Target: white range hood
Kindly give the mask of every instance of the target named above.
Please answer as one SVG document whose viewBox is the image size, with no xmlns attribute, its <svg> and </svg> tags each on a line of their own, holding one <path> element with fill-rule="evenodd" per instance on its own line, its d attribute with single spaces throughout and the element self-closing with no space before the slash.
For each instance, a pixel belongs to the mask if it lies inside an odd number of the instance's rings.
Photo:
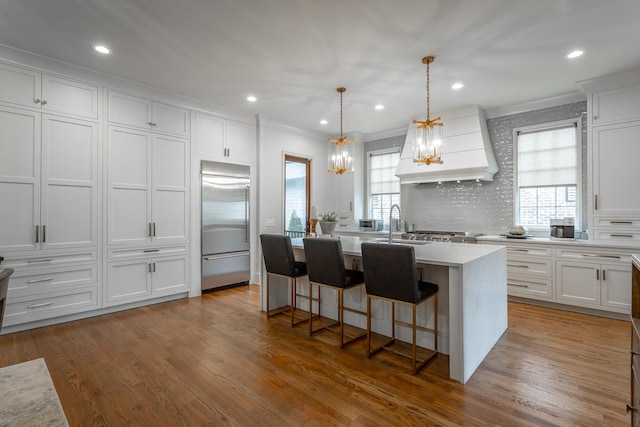
<svg viewBox="0 0 640 427">
<path fill-rule="evenodd" d="M 410 124 L 398 167 L 395 175 L 400 178 L 402 184 L 408 184 L 468 180 L 475 180 L 492 181 L 495 173 L 499 171 L 488 133 L 483 112 L 479 107 L 474 105 L 460 108 L 439 114 L 443 123 L 443 152 L 442 156 L 443 164 L 432 164 L 428 165 L 413 163 L 412 158 L 412 143 L 415 136 L 415 124 Z"/>
</svg>

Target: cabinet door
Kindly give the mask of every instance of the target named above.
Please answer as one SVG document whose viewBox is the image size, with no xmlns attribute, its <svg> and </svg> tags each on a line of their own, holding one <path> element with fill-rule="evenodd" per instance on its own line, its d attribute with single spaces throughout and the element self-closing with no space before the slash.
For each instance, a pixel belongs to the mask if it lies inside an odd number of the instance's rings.
<svg viewBox="0 0 640 427">
<path fill-rule="evenodd" d="M 194 135 L 192 135 L 192 140 L 195 145 L 195 151 L 199 156 L 211 158 L 215 158 L 224 157 L 225 150 L 226 126 L 226 121 L 219 118 L 201 113 L 195 113 L 195 122 Z"/>
<path fill-rule="evenodd" d="M 231 160 L 246 163 L 255 163 L 255 127 L 246 124 L 227 121 L 226 134 L 227 157 Z"/>
<path fill-rule="evenodd" d="M 112 305 L 146 299 L 150 297 L 152 293 L 151 283 L 153 266 L 152 261 L 144 260 L 136 260 L 125 262 L 109 263 L 107 269 L 107 292 L 106 305 Z"/>
<path fill-rule="evenodd" d="M 187 141 L 182 139 L 159 136 L 155 136 L 153 142 L 152 161 L 151 165 L 152 173 L 152 207 L 153 239 L 159 243 L 175 243 L 188 241 L 188 225 L 186 219 L 187 215 L 188 195 L 187 187 L 188 177 L 186 165 L 187 153 Z"/>
<path fill-rule="evenodd" d="M 634 85 L 595 93 L 592 95 L 593 125 L 600 125 L 627 120 L 636 120 L 640 119 L 640 85 Z"/>
<path fill-rule="evenodd" d="M 0 64 L 0 101 L 7 103 L 21 105 L 31 107 L 39 107 L 41 99 L 41 74 L 27 69 L 4 64 Z"/>
<path fill-rule="evenodd" d="M 344 174 L 335 176 L 336 182 L 336 187 L 335 191 L 336 199 L 336 211 L 353 213 L 354 187 L 354 177 L 352 173 L 346 173 Z"/>
<path fill-rule="evenodd" d="M 187 280 L 187 256 L 165 259 L 160 258 L 153 261 L 152 288 L 152 292 L 154 297 L 174 294 L 188 291 Z"/>
<path fill-rule="evenodd" d="M 600 126 L 593 128 L 593 151 L 592 155 L 593 167 L 593 189 L 594 195 L 597 199 L 597 206 L 594 206 L 594 215 L 617 215 L 627 217 L 640 216 L 640 192 L 632 191 L 629 184 L 640 182 L 640 169 L 637 162 L 640 157 L 640 144 L 638 140 L 640 133 L 640 120 L 622 125 Z"/>
<path fill-rule="evenodd" d="M 41 150 L 41 137 L 40 114 L 32 112 L 5 107 L 0 110 L 0 198 L 2 205 L 0 212 L 0 251 L 25 251 L 39 248 L 39 237 L 36 232 L 37 227 L 40 223 L 40 196 L 41 174 L 40 162 Z"/>
<path fill-rule="evenodd" d="M 189 112 L 185 109 L 155 102 L 152 105 L 152 129 L 155 131 L 183 136 L 188 136 L 189 132 Z"/>
<path fill-rule="evenodd" d="M 75 81 L 44 74 L 42 77 L 42 110 L 56 111 L 88 118 L 97 119 L 98 115 L 98 87 Z"/>
<path fill-rule="evenodd" d="M 119 128 L 110 128 L 108 134 L 107 174 L 108 190 L 108 244 L 139 244 L 148 242 L 151 235 L 151 169 L 149 161 L 150 155 L 151 137 L 148 133 Z"/>
<path fill-rule="evenodd" d="M 152 102 L 141 98 L 134 97 L 116 92 L 110 91 L 108 95 L 108 120 L 111 122 L 148 129 L 152 128 L 152 122 L 151 118 Z"/>
<path fill-rule="evenodd" d="M 557 261 L 556 279 L 557 299 L 563 302 L 586 306 L 595 306 L 600 305 L 600 279 L 599 266 L 595 265 Z"/>
<path fill-rule="evenodd" d="M 601 267 L 602 291 L 602 305 L 621 309 L 623 312 L 630 313 L 631 307 L 631 290 L 632 274 L 630 265 L 602 264 Z"/>
<path fill-rule="evenodd" d="M 43 248 L 83 247 L 97 245 L 98 179 L 98 140 L 96 123 L 55 116 L 43 115 L 42 120 L 42 175 L 41 222 L 42 232 L 41 239 Z"/>
</svg>

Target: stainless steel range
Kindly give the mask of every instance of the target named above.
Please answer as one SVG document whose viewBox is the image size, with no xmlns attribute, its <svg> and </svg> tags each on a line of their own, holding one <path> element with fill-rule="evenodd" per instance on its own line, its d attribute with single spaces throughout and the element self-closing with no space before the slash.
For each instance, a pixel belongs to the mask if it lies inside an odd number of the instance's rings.
<svg viewBox="0 0 640 427">
<path fill-rule="evenodd" d="M 411 232 L 403 233 L 401 237 L 406 240 L 420 240 L 444 242 L 463 243 L 471 243 L 473 244 L 478 243 L 476 237 L 482 235 L 482 233 L 458 232 L 444 231 L 418 230 Z"/>
</svg>

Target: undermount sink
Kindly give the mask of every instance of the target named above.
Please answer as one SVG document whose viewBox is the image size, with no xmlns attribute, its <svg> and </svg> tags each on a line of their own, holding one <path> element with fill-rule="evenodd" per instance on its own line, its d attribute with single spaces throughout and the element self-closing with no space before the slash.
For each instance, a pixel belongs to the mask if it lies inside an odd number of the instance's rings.
<svg viewBox="0 0 640 427">
<path fill-rule="evenodd" d="M 420 240 L 398 239 L 392 239 L 391 243 L 394 244 L 416 245 L 424 245 L 432 243 L 431 241 Z M 389 243 L 388 238 L 378 238 L 374 240 L 379 243 Z"/>
</svg>

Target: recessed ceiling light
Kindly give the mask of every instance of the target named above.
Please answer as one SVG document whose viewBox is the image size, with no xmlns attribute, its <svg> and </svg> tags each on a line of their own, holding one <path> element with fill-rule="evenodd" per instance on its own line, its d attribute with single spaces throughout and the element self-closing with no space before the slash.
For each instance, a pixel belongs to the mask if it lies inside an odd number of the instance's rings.
<svg viewBox="0 0 640 427">
<path fill-rule="evenodd" d="M 460 89 L 464 87 L 464 84 L 460 82 L 456 82 L 450 87 L 455 90 L 456 90 Z"/>
<path fill-rule="evenodd" d="M 247 101 L 252 102 L 256 102 L 257 100 L 257 98 L 255 96 L 251 95 L 246 97 Z"/>
<path fill-rule="evenodd" d="M 320 124 L 325 125 L 329 122 L 328 121 L 324 119 L 322 119 L 321 121 L 320 119 Z"/>
<path fill-rule="evenodd" d="M 581 50 L 575 50 L 566 55 L 567 59 L 571 59 L 579 57 L 585 53 Z"/>
<path fill-rule="evenodd" d="M 102 54 L 108 54 L 111 52 L 109 48 L 103 45 L 95 45 L 93 46 L 94 50 Z"/>
<path fill-rule="evenodd" d="M 383 106 L 385 105 L 379 104 L 374 107 L 376 111 L 377 110 L 382 110 L 386 107 Z"/>
</svg>

